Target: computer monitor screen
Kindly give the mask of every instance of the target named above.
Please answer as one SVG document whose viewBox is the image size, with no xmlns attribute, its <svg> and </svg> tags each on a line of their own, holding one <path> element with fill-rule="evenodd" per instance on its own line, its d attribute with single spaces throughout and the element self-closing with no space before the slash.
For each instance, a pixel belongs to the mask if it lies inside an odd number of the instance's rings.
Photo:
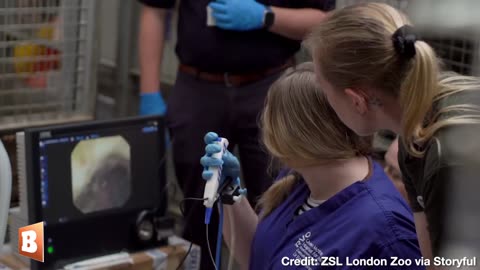
<svg viewBox="0 0 480 270">
<path fill-rule="evenodd" d="M 25 130 L 29 197 L 29 223 L 45 221 L 45 263 L 38 266 L 43 268 L 58 260 L 72 259 L 84 256 L 91 256 L 123 250 L 133 250 L 142 248 L 132 233 L 136 217 L 140 211 L 155 209 L 160 216 L 165 213 L 166 204 L 164 195 L 165 181 L 164 167 L 162 163 L 164 159 L 164 130 L 162 118 L 152 117 L 82 124 Z"/>
</svg>

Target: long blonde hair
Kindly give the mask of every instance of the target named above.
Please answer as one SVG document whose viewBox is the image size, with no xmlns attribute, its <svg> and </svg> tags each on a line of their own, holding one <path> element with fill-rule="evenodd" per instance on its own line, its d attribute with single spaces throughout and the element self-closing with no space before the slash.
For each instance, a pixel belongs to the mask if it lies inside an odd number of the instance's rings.
<svg viewBox="0 0 480 270">
<path fill-rule="evenodd" d="M 392 36 L 396 30 L 405 25 L 412 25 L 407 17 L 399 11 L 387 4 L 375 3 L 368 3 L 349 6 L 334 12 L 327 21 L 315 28 L 305 43 L 315 57 L 314 61 L 321 67 L 322 75 L 338 90 L 354 87 L 369 87 L 383 91 L 399 99 L 402 110 L 402 139 L 410 154 L 419 157 L 423 156 L 424 152 L 418 149 L 416 145 L 422 146 L 425 142 L 429 141 L 438 129 L 455 124 L 480 123 L 478 115 L 472 112 L 480 112 L 478 107 L 473 105 L 455 105 L 443 108 L 438 112 L 431 112 L 433 104 L 441 99 L 457 92 L 467 90 L 480 90 L 480 82 L 476 78 L 451 74 L 442 75 L 441 64 L 434 51 L 426 42 L 419 40 L 415 42 L 416 55 L 411 59 L 406 59 L 397 53 L 393 45 Z M 454 111 L 462 111 L 468 113 L 461 116 L 448 117 L 441 120 L 435 116 Z"/>
<path fill-rule="evenodd" d="M 271 87 L 268 94 L 261 122 L 263 143 L 273 157 L 291 166 L 306 166 L 329 162 L 333 160 L 348 159 L 367 154 L 370 146 L 370 138 L 361 138 L 343 124 L 334 111 L 329 105 L 324 95 L 316 82 L 313 63 L 308 62 L 286 71 Z M 299 178 L 297 174 L 291 173 L 271 186 L 260 199 L 258 205 L 262 217 L 266 216 L 282 202 L 284 201 Z"/>
</svg>

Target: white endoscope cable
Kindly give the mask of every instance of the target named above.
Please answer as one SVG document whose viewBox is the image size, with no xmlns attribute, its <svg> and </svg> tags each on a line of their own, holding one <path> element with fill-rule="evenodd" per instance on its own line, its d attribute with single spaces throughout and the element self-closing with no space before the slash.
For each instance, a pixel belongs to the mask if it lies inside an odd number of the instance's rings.
<svg viewBox="0 0 480 270">
<path fill-rule="evenodd" d="M 210 255 L 212 262 L 217 270 L 220 270 L 221 265 L 219 265 L 221 250 L 223 243 L 217 243 L 216 255 L 214 260 L 211 248 L 209 244 L 208 227 L 214 204 L 220 197 L 218 190 L 220 186 L 222 171 L 222 166 L 217 167 L 210 167 L 209 170 L 213 171 L 213 175 L 210 180 L 206 182 L 204 193 L 204 204 L 206 208 L 205 221 L 207 229 L 207 242 Z M 229 212 L 225 213 L 222 202 L 218 202 L 221 209 L 219 207 L 219 213 L 221 219 L 219 225 L 220 233 L 217 237 L 217 242 L 222 239 L 223 229 L 223 220 L 226 214 L 229 224 L 230 234 L 230 241 L 228 266 L 228 270 L 232 270 L 234 268 L 235 256 L 235 244 L 236 240 L 234 218 L 233 213 Z M 221 151 L 212 155 L 213 158 L 222 159 L 223 155 L 227 151 L 229 142 L 226 138 L 219 137 L 214 143 L 221 146 Z M 241 189 L 240 194 L 233 194 L 232 200 L 229 204 L 234 203 L 239 201 L 246 191 L 245 189 Z"/>
</svg>

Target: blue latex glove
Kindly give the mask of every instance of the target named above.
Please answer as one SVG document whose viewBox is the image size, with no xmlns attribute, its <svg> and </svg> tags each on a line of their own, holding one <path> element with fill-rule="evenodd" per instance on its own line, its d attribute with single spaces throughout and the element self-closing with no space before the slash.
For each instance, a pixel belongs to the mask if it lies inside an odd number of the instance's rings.
<svg viewBox="0 0 480 270">
<path fill-rule="evenodd" d="M 216 26 L 223 29 L 230 30 L 245 31 L 259 29 L 263 27 L 264 14 L 267 8 L 265 5 L 259 3 L 254 0 L 215 0 L 209 4 L 213 11 L 212 15 L 216 21 Z"/>
<path fill-rule="evenodd" d="M 147 115 L 159 115 L 164 116 L 166 113 L 167 107 L 165 102 L 160 92 L 156 92 L 154 93 L 142 93 L 140 96 L 140 105 L 139 114 L 144 116 Z"/>
<path fill-rule="evenodd" d="M 240 173 L 240 164 L 238 159 L 231 153 L 227 150 L 224 154 L 221 160 L 216 158 L 212 157 L 212 155 L 221 151 L 221 146 L 214 143 L 219 137 L 216 133 L 212 132 L 208 132 L 205 136 L 204 140 L 207 145 L 205 149 L 206 151 L 206 155 L 202 157 L 200 163 L 204 166 L 204 170 L 202 174 L 202 178 L 207 181 L 211 179 L 213 172 L 207 169 L 210 167 L 215 167 L 222 166 L 222 175 L 220 180 L 221 184 L 227 177 L 231 177 L 235 181 L 231 185 L 240 185 L 240 181 L 239 177 Z"/>
</svg>

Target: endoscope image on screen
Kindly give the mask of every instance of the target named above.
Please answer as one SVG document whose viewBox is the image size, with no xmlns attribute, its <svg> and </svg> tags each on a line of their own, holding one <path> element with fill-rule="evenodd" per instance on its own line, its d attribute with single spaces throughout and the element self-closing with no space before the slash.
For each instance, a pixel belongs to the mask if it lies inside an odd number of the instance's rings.
<svg viewBox="0 0 480 270">
<path fill-rule="evenodd" d="M 72 189 L 73 203 L 78 210 L 85 214 L 124 206 L 127 202 L 131 194 L 131 151 L 129 143 L 121 136 L 113 136 L 96 139 L 81 141 L 76 145 L 71 154 Z"/>
</svg>

